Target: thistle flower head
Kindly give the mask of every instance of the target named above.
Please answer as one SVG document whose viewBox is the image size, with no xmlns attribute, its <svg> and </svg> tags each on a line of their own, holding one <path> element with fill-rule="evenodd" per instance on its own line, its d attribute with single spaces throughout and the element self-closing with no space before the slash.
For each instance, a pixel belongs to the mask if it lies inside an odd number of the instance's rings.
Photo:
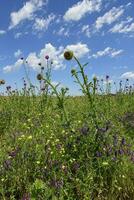
<svg viewBox="0 0 134 200">
<path fill-rule="evenodd" d="M 64 54 L 64 58 L 67 60 L 71 60 L 73 57 L 74 56 L 72 51 L 65 51 Z"/>
<path fill-rule="evenodd" d="M 46 54 L 45 59 L 48 60 L 49 58 L 48 54 L 47 56 Z"/>
<path fill-rule="evenodd" d="M 0 80 L 0 85 L 4 85 L 5 84 L 5 80 Z"/>
<path fill-rule="evenodd" d="M 43 78 L 42 74 L 38 74 L 37 76 L 37 80 L 42 80 Z"/>
<path fill-rule="evenodd" d="M 110 79 L 109 78 L 109 75 L 106 75 L 106 80 Z"/>
<path fill-rule="evenodd" d="M 93 78 L 94 83 L 95 82 L 97 81 L 97 77 L 95 75 Z"/>
<path fill-rule="evenodd" d="M 75 75 L 76 74 L 76 70 L 74 69 L 72 69 L 71 72 L 72 75 Z"/>
</svg>

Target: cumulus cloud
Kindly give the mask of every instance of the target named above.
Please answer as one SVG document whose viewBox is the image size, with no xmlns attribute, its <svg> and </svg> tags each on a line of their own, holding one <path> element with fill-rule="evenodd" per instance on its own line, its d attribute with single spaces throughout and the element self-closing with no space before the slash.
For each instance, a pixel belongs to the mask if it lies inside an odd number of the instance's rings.
<svg viewBox="0 0 134 200">
<path fill-rule="evenodd" d="M 125 34 L 129 33 L 134 32 L 134 23 L 133 21 L 132 23 L 133 19 L 132 17 L 128 17 L 127 20 L 123 21 L 121 21 L 121 22 L 114 25 L 109 31 L 109 32 L 116 33 L 125 33 Z"/>
<path fill-rule="evenodd" d="M 95 27 L 98 31 L 100 29 L 106 24 L 110 25 L 111 24 L 121 17 L 123 15 L 124 11 L 124 10 L 123 6 L 121 6 L 117 8 L 115 7 L 113 7 L 110 11 L 106 12 L 103 16 L 97 18 L 95 25 Z"/>
<path fill-rule="evenodd" d="M 13 12 L 10 14 L 11 22 L 9 28 L 10 29 L 14 28 L 15 27 L 22 22 L 26 20 L 30 20 L 33 16 L 33 14 L 43 6 L 47 1 L 39 0 L 31 0 L 27 2 L 26 2 L 23 6 L 22 8 L 15 12 Z"/>
<path fill-rule="evenodd" d="M 78 58 L 82 58 L 83 57 L 87 54 L 88 54 L 90 50 L 89 49 L 87 45 L 85 44 L 80 43 L 68 45 L 65 47 L 61 46 L 57 48 L 50 43 L 49 43 L 45 45 L 44 48 L 41 49 L 39 53 L 33 52 L 32 52 L 28 55 L 26 59 L 27 63 L 27 66 L 32 68 L 34 70 L 39 70 L 40 68 L 39 63 L 41 62 L 44 67 L 46 67 L 46 61 L 45 56 L 48 55 L 49 55 L 50 60 L 54 62 L 53 63 L 52 67 L 54 70 L 61 69 L 61 68 L 64 69 L 65 67 L 63 54 L 65 50 L 70 50 L 74 52 L 74 55 L 78 57 Z M 20 59 L 13 65 L 9 65 L 3 68 L 4 72 L 10 72 L 14 70 L 19 68 L 23 63 L 21 59 Z"/>
<path fill-rule="evenodd" d="M 0 30 L 0 35 L 2 35 L 6 34 L 6 31 L 4 30 Z"/>
<path fill-rule="evenodd" d="M 67 29 L 63 27 L 60 27 L 59 31 L 54 30 L 53 33 L 54 34 L 56 34 L 60 36 L 64 36 L 68 37 L 70 35 L 68 27 Z"/>
<path fill-rule="evenodd" d="M 131 72 L 126 72 L 121 75 L 121 78 L 130 79 L 134 79 L 134 72 L 130 71 Z"/>
<path fill-rule="evenodd" d="M 95 54 L 94 54 L 90 57 L 97 58 L 105 56 L 109 56 L 113 58 L 121 54 L 122 52 L 123 54 L 123 50 L 122 49 L 118 50 L 114 49 L 110 47 L 106 47 L 108 48 L 103 49 L 105 50 L 99 51 Z"/>
<path fill-rule="evenodd" d="M 55 15 L 53 14 L 51 14 L 47 17 L 49 18 L 43 19 L 45 18 L 36 18 L 35 21 L 33 28 L 38 31 L 47 30 L 49 25 L 50 25 L 51 22 L 55 19 Z"/>
<path fill-rule="evenodd" d="M 87 45 L 88 44 L 76 43 L 78 44 L 67 45 L 65 49 L 65 50 L 69 50 L 73 51 L 75 56 L 79 58 L 82 58 L 83 57 L 90 52 L 90 50 Z"/>
<path fill-rule="evenodd" d="M 86 13 L 91 13 L 96 11 L 100 11 L 102 0 L 82 0 L 84 1 L 79 1 L 78 3 L 73 5 L 72 7 L 67 10 L 63 18 L 64 18 L 65 21 L 77 21 L 81 19 L 81 18 L 85 16 Z"/>
<path fill-rule="evenodd" d="M 19 69 L 23 63 L 23 60 L 20 59 L 16 61 L 15 64 L 11 65 L 8 65 L 3 68 L 3 72 L 6 73 L 8 73 L 15 70 Z"/>
<path fill-rule="evenodd" d="M 22 55 L 22 51 L 19 49 L 15 52 L 14 51 L 14 56 L 17 58 Z"/>
<path fill-rule="evenodd" d="M 91 36 L 91 32 L 90 27 L 89 25 L 83 25 L 82 29 L 82 33 L 85 33 L 86 36 L 89 37 Z"/>
</svg>

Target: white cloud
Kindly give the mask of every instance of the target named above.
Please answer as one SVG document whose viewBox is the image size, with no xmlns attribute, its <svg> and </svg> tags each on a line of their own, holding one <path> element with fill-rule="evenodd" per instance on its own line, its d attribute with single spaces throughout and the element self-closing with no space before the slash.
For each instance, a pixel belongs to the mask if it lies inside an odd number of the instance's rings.
<svg viewBox="0 0 134 200">
<path fill-rule="evenodd" d="M 10 29 L 11 29 L 15 27 L 19 24 L 25 20 L 30 20 L 32 18 L 34 13 L 38 10 L 44 5 L 44 1 L 42 0 L 31 0 L 29 1 L 28 1 L 24 4 L 22 8 L 16 12 L 12 12 L 10 15 L 11 21 L 9 28 Z M 45 2 L 46 4 L 46 1 Z"/>
<path fill-rule="evenodd" d="M 125 33 L 125 34 L 129 33 L 134 32 L 134 22 L 132 22 L 133 18 L 129 17 L 126 19 L 128 20 L 122 21 L 119 23 L 114 25 L 109 31 L 109 32 L 116 33 Z"/>
<path fill-rule="evenodd" d="M 134 72 L 127 72 L 123 74 L 122 73 L 121 78 L 123 78 L 128 79 L 126 78 L 130 79 L 134 79 Z"/>
<path fill-rule="evenodd" d="M 89 25 L 84 25 L 82 28 L 82 33 L 85 33 L 87 37 L 90 37 L 91 36 L 91 32 L 90 27 Z"/>
<path fill-rule="evenodd" d="M 67 10 L 64 16 L 64 20 L 69 21 L 77 21 L 81 19 L 81 18 L 85 16 L 86 13 L 91 13 L 96 11 L 100 11 L 101 5 L 102 0 L 82 0 L 84 1 L 79 1 L 78 3 L 73 5 L 72 7 Z"/>
<path fill-rule="evenodd" d="M 88 44 L 76 43 L 78 44 L 67 45 L 65 49 L 65 50 L 69 50 L 73 51 L 74 55 L 78 58 L 82 58 L 83 57 L 90 52 L 90 50 L 87 45 Z"/>
<path fill-rule="evenodd" d="M 8 65 L 3 68 L 4 73 L 8 73 L 15 70 L 20 68 L 23 63 L 23 60 L 20 59 L 16 61 L 15 64 L 12 65 Z"/>
<path fill-rule="evenodd" d="M 4 30 L 0 30 L 0 35 L 2 35 L 6 34 L 6 31 Z"/>
<path fill-rule="evenodd" d="M 23 33 L 19 32 L 14 35 L 15 39 L 17 39 L 21 37 L 23 35 L 21 34 Z"/>
<path fill-rule="evenodd" d="M 55 19 L 55 15 L 53 14 L 51 14 L 47 17 L 49 18 L 43 19 L 45 18 L 36 18 L 35 21 L 33 28 L 36 30 L 40 31 L 45 30 L 47 30 L 49 25 L 50 25 L 51 22 Z"/>
<path fill-rule="evenodd" d="M 123 54 L 123 50 L 121 49 L 119 50 L 113 49 L 110 47 L 106 47 L 108 48 L 103 49 L 105 50 L 99 51 L 95 54 L 94 54 L 90 57 L 96 58 L 104 56 L 108 56 L 112 57 L 112 58 L 117 56 L 121 54 L 122 52 Z"/>
<path fill-rule="evenodd" d="M 22 51 L 19 49 L 15 52 L 14 51 L 14 56 L 17 58 L 22 55 Z"/>
<path fill-rule="evenodd" d="M 103 16 L 97 18 L 95 25 L 95 27 L 98 31 L 100 29 L 106 24 L 110 25 L 111 24 L 121 17 L 123 15 L 124 11 L 124 10 L 123 6 L 121 6 L 117 8 L 115 7 L 113 7 L 110 11 L 106 12 Z"/>
<path fill-rule="evenodd" d="M 86 44 L 79 43 L 70 45 L 68 45 L 64 48 L 65 47 L 61 46 L 57 48 L 50 43 L 47 43 L 44 48 L 40 50 L 41 51 L 37 54 L 36 52 L 32 52 L 28 55 L 26 59 L 27 63 L 27 66 L 31 67 L 34 70 L 39 70 L 40 68 L 39 63 L 41 62 L 44 67 L 46 67 L 46 61 L 45 57 L 47 54 L 52 62 L 53 60 L 53 63 L 52 68 L 55 70 L 60 69 L 64 69 L 65 67 L 64 61 L 65 61 L 64 57 L 63 55 L 65 50 L 71 50 L 75 53 L 73 54 L 79 58 L 80 58 L 84 57 L 87 53 L 88 54 L 90 50 Z M 6 72 L 10 72 L 14 70 L 19 68 L 22 64 L 23 62 L 20 58 L 15 64 L 11 65 L 9 65 L 3 68 L 3 71 Z"/>
<path fill-rule="evenodd" d="M 54 29 L 53 34 L 56 34 L 62 36 L 67 36 L 68 38 L 69 34 L 69 29 L 65 29 L 64 27 L 60 27 L 59 31 L 58 32 L 55 30 Z"/>
<path fill-rule="evenodd" d="M 26 60 L 27 60 L 29 66 L 35 70 L 38 70 L 40 68 L 38 64 L 41 62 L 39 56 L 38 58 L 35 52 L 33 52 L 29 54 Z"/>
</svg>

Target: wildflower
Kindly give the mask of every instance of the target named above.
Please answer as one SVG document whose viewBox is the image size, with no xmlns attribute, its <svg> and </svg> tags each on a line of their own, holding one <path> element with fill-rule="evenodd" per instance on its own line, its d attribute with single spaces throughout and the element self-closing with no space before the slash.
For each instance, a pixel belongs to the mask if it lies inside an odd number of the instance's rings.
<svg viewBox="0 0 134 200">
<path fill-rule="evenodd" d="M 109 75 L 106 75 L 106 80 L 110 79 L 109 78 Z"/>
<path fill-rule="evenodd" d="M 5 80 L 0 80 L 0 85 L 4 85 L 5 84 Z"/>
<path fill-rule="evenodd" d="M 56 189 L 61 189 L 63 185 L 63 181 L 58 179 L 52 179 L 50 182 L 50 186 L 54 187 Z"/>
<path fill-rule="evenodd" d="M 118 139 L 116 135 L 114 135 L 113 138 L 113 145 L 116 146 L 117 146 L 118 142 Z"/>
<path fill-rule="evenodd" d="M 126 143 L 124 136 L 121 141 L 121 145 L 125 145 Z"/>
<path fill-rule="evenodd" d="M 85 126 L 83 126 L 83 127 L 79 129 L 80 133 L 83 135 L 87 135 L 89 131 L 89 127 Z"/>
<path fill-rule="evenodd" d="M 97 157 L 101 157 L 102 155 L 102 153 L 98 151 L 97 150 L 96 155 Z"/>
<path fill-rule="evenodd" d="M 30 140 L 32 139 L 32 135 L 31 135 L 26 138 Z"/>
<path fill-rule="evenodd" d="M 37 76 L 37 80 L 42 80 L 43 78 L 42 74 L 38 74 Z"/>
<path fill-rule="evenodd" d="M 66 51 L 64 54 L 64 58 L 67 60 L 71 60 L 73 57 L 73 52 L 71 51 Z"/>
<path fill-rule="evenodd" d="M 103 162 L 102 165 L 104 166 L 108 166 L 110 164 L 107 162 Z"/>
<path fill-rule="evenodd" d="M 93 78 L 94 83 L 95 82 L 97 81 L 97 77 L 95 75 Z"/>
<path fill-rule="evenodd" d="M 35 162 L 38 164 L 40 164 L 40 161 Z"/>
<path fill-rule="evenodd" d="M 30 200 L 30 195 L 26 193 L 25 193 L 22 198 L 21 200 Z"/>
<path fill-rule="evenodd" d="M 6 88 L 8 92 L 11 88 L 11 86 L 8 86 Z"/>
<path fill-rule="evenodd" d="M 79 163 L 75 161 L 72 165 L 72 172 L 76 173 L 80 167 Z"/>
<path fill-rule="evenodd" d="M 65 165 L 62 165 L 62 166 L 63 171 L 66 167 Z"/>
<path fill-rule="evenodd" d="M 46 54 L 45 59 L 48 60 L 49 58 L 48 54 L 47 56 Z"/>
<path fill-rule="evenodd" d="M 9 160 L 5 160 L 4 165 L 5 169 L 10 169 L 11 167 L 11 160 L 7 159 Z"/>
<path fill-rule="evenodd" d="M 72 76 L 76 74 L 76 70 L 74 69 L 72 69 L 71 72 Z"/>
<path fill-rule="evenodd" d="M 19 150 L 19 147 L 16 148 L 16 149 L 10 152 L 9 151 L 9 156 L 13 157 L 12 158 L 16 157 L 17 154 Z"/>
</svg>

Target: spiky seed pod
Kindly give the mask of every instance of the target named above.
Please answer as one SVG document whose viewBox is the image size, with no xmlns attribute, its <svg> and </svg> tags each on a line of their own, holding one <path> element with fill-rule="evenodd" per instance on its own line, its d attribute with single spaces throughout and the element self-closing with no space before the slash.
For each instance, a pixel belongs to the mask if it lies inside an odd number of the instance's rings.
<svg viewBox="0 0 134 200">
<path fill-rule="evenodd" d="M 38 74 L 37 76 L 37 80 L 42 80 L 43 78 L 42 74 Z"/>
<path fill-rule="evenodd" d="M 72 51 L 66 51 L 64 54 L 64 58 L 67 60 L 71 60 L 73 57 L 74 56 Z"/>
</svg>

